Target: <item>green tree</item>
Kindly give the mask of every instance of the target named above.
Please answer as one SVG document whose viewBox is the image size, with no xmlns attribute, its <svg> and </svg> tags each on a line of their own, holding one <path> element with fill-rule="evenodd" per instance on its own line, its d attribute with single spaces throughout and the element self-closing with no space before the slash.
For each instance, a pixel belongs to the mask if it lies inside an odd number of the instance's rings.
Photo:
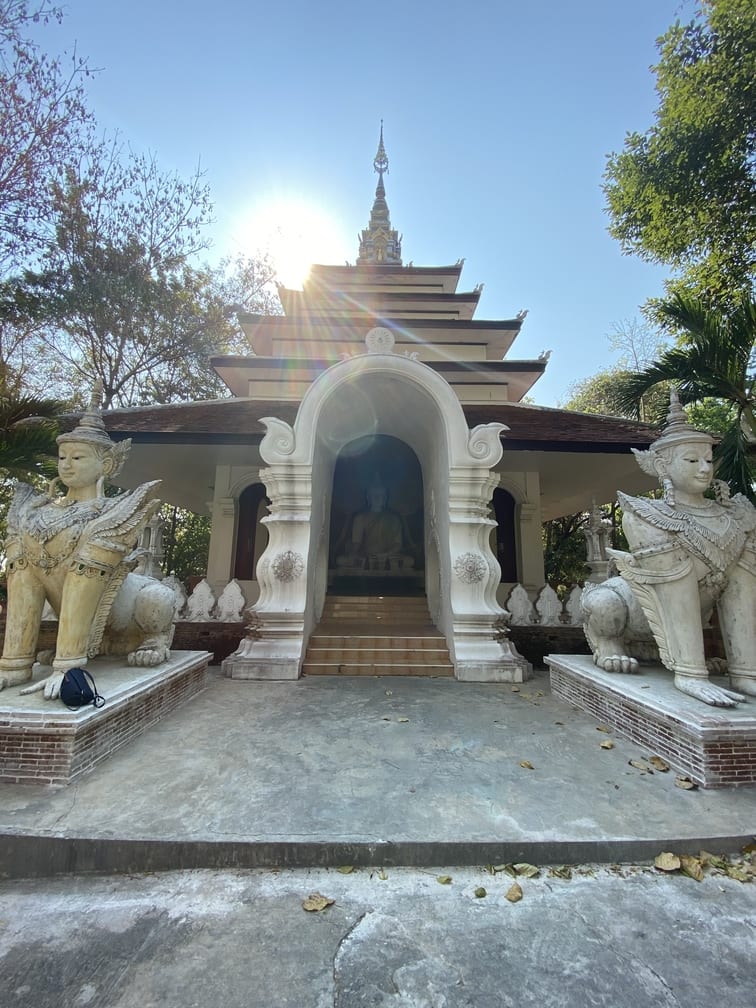
<svg viewBox="0 0 756 1008">
<path fill-rule="evenodd" d="M 9 396 L 0 394 L 0 473 L 4 478 L 27 479 L 39 476 L 53 477 L 56 467 L 57 446 L 55 440 L 58 430 L 55 418 L 61 411 L 61 403 L 29 396 Z"/>
<path fill-rule="evenodd" d="M 567 401 L 561 404 L 562 408 L 585 413 L 615 416 L 646 421 L 658 415 L 658 401 L 664 399 L 664 390 L 653 390 L 643 398 L 639 410 L 636 406 L 629 410 L 618 403 L 614 394 L 617 383 L 630 372 L 639 370 L 663 350 L 664 342 L 658 330 L 637 319 L 629 319 L 614 324 L 607 338 L 613 351 L 621 352 L 616 364 L 570 386 Z"/>
<path fill-rule="evenodd" d="M 186 585 L 190 577 L 202 576 L 206 575 L 209 550 L 211 522 L 209 517 L 165 504 L 160 513 L 165 522 L 164 543 L 165 550 L 163 566 L 166 574 L 174 575 Z"/>
<path fill-rule="evenodd" d="M 625 251 L 648 261 L 670 265 L 677 275 L 668 282 L 668 294 L 685 289 L 729 305 L 753 295 L 756 258 L 756 7 L 751 0 L 700 0 L 695 18 L 687 24 L 675 23 L 659 41 L 659 62 L 654 68 L 659 99 L 655 125 L 643 133 L 628 133 L 622 151 L 608 157 L 604 188 L 611 221 L 609 230 Z"/>
<path fill-rule="evenodd" d="M 5 320 L 6 361 L 20 370 L 20 361 L 9 356 L 11 342 L 16 355 L 37 350 L 36 379 L 63 397 L 83 400 L 97 378 L 103 383 L 103 405 L 125 407 L 223 395 L 225 388 L 207 365 L 212 353 L 247 350 L 235 316 L 238 311 L 273 311 L 276 307 L 272 265 L 266 257 L 227 259 L 214 267 L 191 264 L 207 244 L 203 231 L 210 218 L 209 194 L 199 172 L 187 181 L 161 172 L 154 159 L 126 152 L 116 140 L 99 145 L 77 172 L 68 171 L 63 182 L 55 186 L 56 240 L 41 268 L 6 283 L 0 291 L 0 321 Z"/>
<path fill-rule="evenodd" d="M 52 186 L 65 166 L 75 164 L 90 141 L 91 117 L 85 102 L 84 82 L 89 73 L 86 62 L 75 53 L 60 60 L 45 54 L 31 37 L 32 30 L 41 23 L 61 21 L 61 11 L 45 0 L 33 3 L 22 0 L 0 0 L 0 275 L 36 255 L 50 237 Z"/>
<path fill-rule="evenodd" d="M 752 461 L 756 430 L 754 387 L 755 372 L 754 343 L 756 336 L 756 300 L 745 300 L 729 311 L 716 310 L 700 298 L 679 293 L 658 305 L 658 313 L 674 330 L 683 334 L 681 342 L 663 353 L 644 369 L 627 375 L 617 382 L 615 397 L 621 409 L 637 412 L 639 403 L 649 390 L 663 383 L 674 383 L 684 404 L 694 403 L 716 418 L 716 424 L 721 426 L 722 438 L 715 451 L 718 476 L 730 484 L 731 488 L 754 499 Z M 706 413 L 691 417 L 698 424 Z"/>
</svg>

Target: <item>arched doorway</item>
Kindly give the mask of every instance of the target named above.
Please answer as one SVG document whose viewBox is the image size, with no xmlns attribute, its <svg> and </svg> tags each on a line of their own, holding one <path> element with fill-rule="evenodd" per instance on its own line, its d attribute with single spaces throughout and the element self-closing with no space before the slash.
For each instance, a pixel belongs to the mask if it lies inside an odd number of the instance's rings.
<svg viewBox="0 0 756 1008">
<path fill-rule="evenodd" d="M 500 487 L 494 490 L 492 503 L 496 527 L 495 539 L 496 543 L 496 555 L 501 571 L 500 582 L 505 583 L 514 583 L 518 582 L 516 539 L 515 534 L 515 511 L 516 503 L 514 497 L 507 491 Z"/>
<path fill-rule="evenodd" d="M 423 482 L 420 462 L 412 448 L 399 438 L 383 434 L 358 437 L 341 448 L 335 464 L 332 490 L 328 563 L 330 589 L 341 594 L 377 594 L 408 595 L 424 591 L 424 557 Z"/>
<path fill-rule="evenodd" d="M 255 579 L 256 564 L 266 546 L 268 537 L 264 526 L 260 525 L 260 520 L 267 512 L 268 499 L 264 485 L 260 483 L 255 483 L 246 487 L 239 497 L 237 534 L 234 569 L 234 578 L 243 581 Z"/>
</svg>

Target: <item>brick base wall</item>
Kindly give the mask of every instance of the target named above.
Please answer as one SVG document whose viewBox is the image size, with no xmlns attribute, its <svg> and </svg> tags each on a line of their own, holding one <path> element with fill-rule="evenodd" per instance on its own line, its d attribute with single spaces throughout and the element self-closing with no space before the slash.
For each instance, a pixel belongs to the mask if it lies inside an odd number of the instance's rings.
<svg viewBox="0 0 756 1008">
<path fill-rule="evenodd" d="M 22 698 L 17 690 L 0 693 L 0 781 L 54 785 L 66 784 L 92 768 L 205 687 L 210 656 L 207 652 L 192 653 L 173 653 L 170 661 L 154 669 L 126 669 L 119 663 L 106 659 L 97 659 L 88 666 L 96 681 L 98 690 L 107 700 L 103 707 L 68 711 L 60 701 L 46 701 L 37 694 Z"/>
<path fill-rule="evenodd" d="M 648 755 L 658 755 L 697 784 L 708 788 L 756 783 L 756 717 L 746 705 L 736 708 L 714 708 L 683 694 L 674 687 L 672 673 L 659 667 L 642 667 L 638 675 L 602 673 L 589 658 L 566 655 L 550 655 L 548 659 L 552 692 L 561 699 L 593 716 L 619 734 L 644 747 Z"/>
</svg>

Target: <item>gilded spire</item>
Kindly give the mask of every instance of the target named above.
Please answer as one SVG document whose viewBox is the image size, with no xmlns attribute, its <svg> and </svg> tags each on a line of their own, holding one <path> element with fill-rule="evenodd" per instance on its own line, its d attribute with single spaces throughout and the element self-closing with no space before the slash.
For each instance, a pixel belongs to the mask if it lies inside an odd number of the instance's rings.
<svg viewBox="0 0 756 1008">
<path fill-rule="evenodd" d="M 383 175 L 387 173 L 389 164 L 384 145 L 383 132 L 383 121 L 381 121 L 380 133 L 378 149 L 373 164 L 379 177 L 368 228 L 361 232 L 357 264 L 401 265 L 401 240 L 397 231 L 392 229 L 383 181 Z"/>
</svg>

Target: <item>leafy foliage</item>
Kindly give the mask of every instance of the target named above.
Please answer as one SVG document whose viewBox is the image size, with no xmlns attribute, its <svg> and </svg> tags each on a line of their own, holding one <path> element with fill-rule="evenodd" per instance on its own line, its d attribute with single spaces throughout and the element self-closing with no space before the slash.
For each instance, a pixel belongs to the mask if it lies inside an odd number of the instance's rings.
<svg viewBox="0 0 756 1008">
<path fill-rule="evenodd" d="M 173 574 L 186 585 L 189 578 L 205 574 L 207 570 L 211 522 L 208 516 L 198 515 L 180 508 L 164 505 L 160 513 L 166 525 L 163 541 L 164 547 L 164 569 L 166 574 Z"/>
<path fill-rule="evenodd" d="M 729 305 L 753 293 L 756 256 L 756 8 L 751 0 L 701 0 L 696 17 L 688 24 L 675 23 L 659 41 L 659 61 L 655 68 L 659 100 L 655 125 L 644 133 L 628 133 L 623 150 L 608 157 L 604 186 L 611 222 L 609 230 L 626 251 L 649 261 L 669 264 L 679 275 L 668 284 L 668 293 L 687 289 Z"/>
<path fill-rule="evenodd" d="M 207 364 L 212 354 L 238 345 L 237 310 L 273 309 L 272 266 L 265 258 L 224 260 L 216 268 L 191 266 L 190 259 L 204 247 L 203 228 L 210 218 L 209 196 L 198 172 L 188 182 L 160 172 L 154 159 L 131 154 L 116 141 L 100 144 L 75 171 L 69 169 L 55 189 L 56 241 L 39 270 L 27 272 L 0 292 L 0 317 L 5 318 L 8 330 L 20 334 L 15 346 L 27 351 L 35 345 L 48 368 L 36 376 L 68 397 L 84 398 L 96 378 L 103 382 L 103 405 L 124 407 L 222 395 L 223 387 Z"/>
<path fill-rule="evenodd" d="M 21 479 L 42 475 L 49 476 L 55 475 L 57 451 L 56 438 L 58 431 L 55 417 L 61 410 L 61 403 L 28 396 L 14 397 L 0 396 L 0 472 L 3 476 Z"/>
<path fill-rule="evenodd" d="M 754 340 L 756 336 L 756 302 L 746 299 L 731 311 L 715 310 L 702 299 L 680 292 L 658 306 L 659 315 L 678 331 L 685 334 L 684 341 L 662 353 L 659 358 L 640 371 L 629 373 L 616 382 L 615 397 L 620 409 L 637 412 L 639 403 L 649 390 L 664 383 L 675 383 L 682 403 L 710 404 L 708 413 L 712 416 L 711 400 L 719 406 L 715 412 L 723 438 L 715 453 L 719 477 L 729 483 L 732 489 L 754 498 L 751 442 L 756 436 L 756 419 L 754 415 Z"/>
<path fill-rule="evenodd" d="M 544 561 L 546 581 L 555 588 L 560 597 L 565 598 L 572 585 L 583 583 L 591 571 L 586 559 L 587 551 L 585 534 L 591 519 L 590 512 L 579 512 L 545 522 L 543 528 Z M 620 526 L 621 512 L 615 503 L 599 509 L 610 524 L 608 545 L 618 548 L 626 548 L 627 544 Z"/>
<path fill-rule="evenodd" d="M 61 12 L 45 0 L 33 4 L 23 0 L 0 0 L 0 276 L 11 265 L 39 252 L 49 236 L 52 185 L 66 166 L 74 164 L 88 144 L 92 119 L 85 103 L 83 84 L 90 72 L 85 61 L 75 53 L 64 61 L 44 54 L 29 35 L 35 25 L 61 20 Z"/>
</svg>

